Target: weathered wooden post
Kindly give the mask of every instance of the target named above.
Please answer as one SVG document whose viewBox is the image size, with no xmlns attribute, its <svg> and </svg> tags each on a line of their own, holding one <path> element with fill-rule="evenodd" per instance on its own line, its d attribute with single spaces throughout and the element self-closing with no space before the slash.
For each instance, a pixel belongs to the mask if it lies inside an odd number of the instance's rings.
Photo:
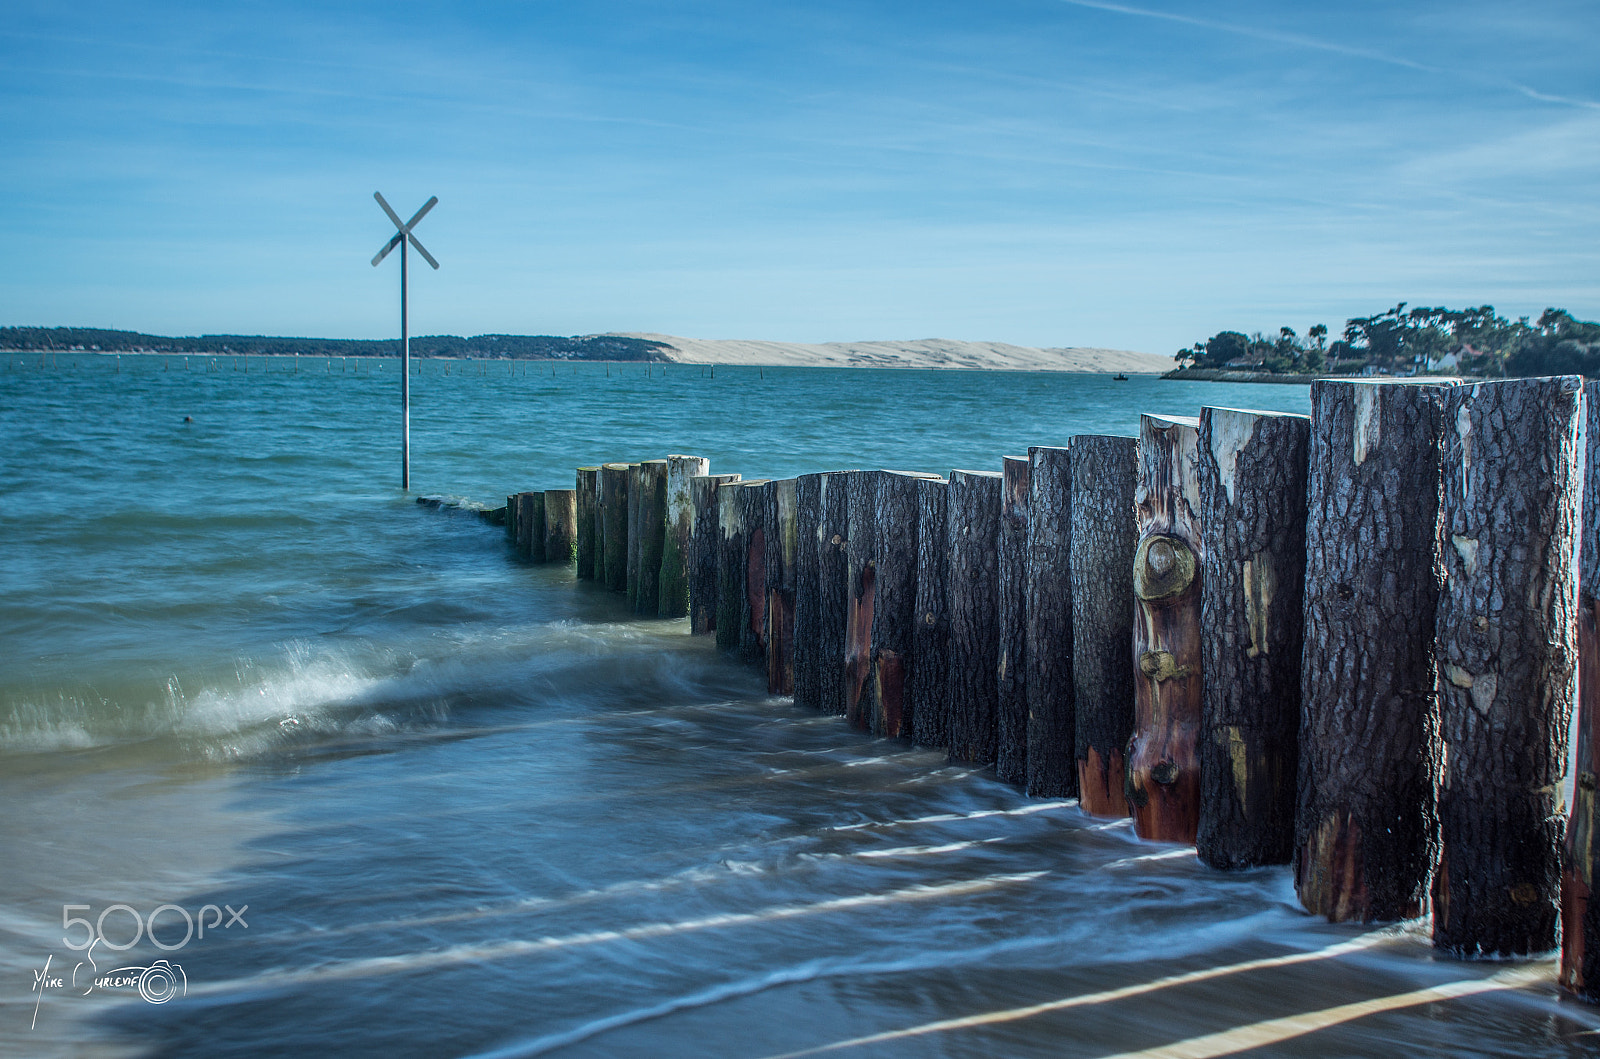
<svg viewBox="0 0 1600 1059">
<path fill-rule="evenodd" d="M 1202 517 L 1202 663 L 1205 676 L 1200 751 L 1201 801 L 1197 847 L 1200 858 L 1213 867 L 1234 870 L 1292 860 L 1302 653 L 1309 417 L 1206 407 L 1200 414 L 1198 462 Z"/>
<path fill-rule="evenodd" d="M 1028 726 L 1026 624 L 1028 541 L 1031 496 L 1028 458 L 1006 456 L 1002 458 L 1002 501 L 997 554 L 998 622 L 999 654 L 997 673 L 997 729 L 996 774 L 999 780 L 1025 787 L 1027 779 Z"/>
<path fill-rule="evenodd" d="M 917 563 L 910 699 L 913 742 L 946 751 L 950 748 L 951 722 L 948 697 L 948 615 L 945 589 L 949 548 L 947 513 L 948 480 L 941 478 L 920 479 L 915 486 L 917 510 Z"/>
<path fill-rule="evenodd" d="M 797 545 L 794 566 L 795 596 L 794 600 L 793 693 L 795 704 L 821 710 L 821 660 L 820 585 L 821 518 L 825 472 L 797 476 L 795 491 Z"/>
<path fill-rule="evenodd" d="M 643 464 L 631 461 L 628 465 L 626 521 L 627 544 L 624 591 L 630 609 L 635 605 L 638 595 L 640 568 L 640 555 L 643 538 L 640 523 L 645 490 Z"/>
<path fill-rule="evenodd" d="M 718 556 L 717 607 L 714 627 L 718 649 L 728 653 L 740 648 L 742 623 L 746 605 L 747 549 L 744 517 L 739 495 L 745 483 L 741 480 L 719 485 L 716 491 L 716 504 L 718 515 Z"/>
<path fill-rule="evenodd" d="M 848 593 L 848 612 L 844 662 L 845 682 L 845 714 L 851 727 L 871 729 L 870 715 L 863 710 L 863 696 L 870 672 L 872 648 L 871 634 L 876 593 L 876 569 L 875 564 L 877 496 L 879 484 L 885 472 L 878 470 L 856 470 L 845 475 L 848 533 L 845 547 Z"/>
<path fill-rule="evenodd" d="M 532 562 L 544 562 L 544 496 L 542 491 L 526 491 L 518 494 L 517 534 L 517 546 L 519 555 Z"/>
<path fill-rule="evenodd" d="M 1504 957 L 1546 952 L 1557 946 L 1563 822 L 1559 813 L 1576 668 L 1574 547 L 1578 513 L 1577 445 L 1579 377 L 1506 380 L 1455 387 L 1445 395 L 1440 547 L 1446 574 L 1437 609 L 1438 688 L 1444 761 L 1439 800 L 1441 855 L 1433 889 L 1433 945 L 1458 955 Z"/>
<path fill-rule="evenodd" d="M 1191 843 L 1195 840 L 1199 815 L 1199 740 L 1203 675 L 1200 620 L 1203 553 L 1197 468 L 1198 422 L 1197 418 L 1141 416 L 1140 475 L 1134 505 L 1141 532 L 1132 571 L 1136 603 L 1133 648 L 1138 674 L 1135 678 L 1135 727 L 1127 762 L 1127 788 L 1137 834 L 1145 839 Z"/>
<path fill-rule="evenodd" d="M 846 644 L 850 610 L 850 599 L 846 545 L 849 533 L 847 479 L 849 472 L 831 472 L 822 479 L 821 512 L 818 533 L 818 571 L 819 595 L 817 647 L 819 704 L 822 712 L 842 716 L 846 714 Z"/>
<path fill-rule="evenodd" d="M 659 579 L 658 615 L 665 618 L 683 617 L 689 613 L 690 578 L 690 549 L 694 526 L 695 509 L 690 483 L 693 478 L 709 474 L 709 459 L 683 455 L 669 455 L 667 459 L 666 522 Z"/>
<path fill-rule="evenodd" d="M 795 579 L 798 550 L 798 532 L 795 478 L 769 481 L 762 489 L 763 521 L 767 528 L 764 564 L 768 692 L 773 694 L 792 695 L 794 689 Z"/>
<path fill-rule="evenodd" d="M 1080 435 L 1073 438 L 1071 566 L 1075 737 L 1081 808 L 1092 816 L 1121 817 L 1130 815 L 1125 792 L 1125 750 L 1133 730 L 1134 666 L 1131 651 L 1134 602 L 1130 573 L 1133 567 L 1139 533 L 1133 505 L 1138 474 L 1138 440 L 1131 437 Z"/>
<path fill-rule="evenodd" d="M 741 480 L 738 474 L 694 476 L 689 483 L 694 512 L 693 533 L 691 539 L 689 564 L 690 602 L 690 634 L 702 635 L 714 632 L 717 626 L 721 538 L 719 500 L 719 486 Z"/>
<path fill-rule="evenodd" d="M 597 579 L 596 513 L 599 466 L 577 467 L 575 492 L 576 502 L 576 550 L 577 578 L 585 580 Z"/>
<path fill-rule="evenodd" d="M 518 539 L 518 530 L 516 517 L 518 504 L 517 494 L 509 494 L 506 498 L 506 519 L 505 524 L 507 537 L 515 549 Z"/>
<path fill-rule="evenodd" d="M 607 463 L 602 466 L 600 484 L 600 512 L 604 561 L 603 583 L 609 590 L 621 592 L 625 590 L 627 581 L 628 531 L 628 491 L 629 465 L 625 463 Z"/>
<path fill-rule="evenodd" d="M 1311 385 L 1312 404 L 1295 865 L 1296 889 L 1305 908 L 1332 921 L 1387 921 L 1415 917 L 1425 910 L 1438 839 L 1435 787 L 1439 777 L 1439 719 L 1434 670 L 1434 627 L 1441 567 L 1437 550 L 1443 388 L 1431 386 L 1319 380 Z"/>
<path fill-rule="evenodd" d="M 606 484 L 604 465 L 600 465 L 596 472 L 593 508 L 594 536 L 594 551 L 593 562 L 594 580 L 603 588 L 607 583 L 605 521 L 604 517 Z"/>
<path fill-rule="evenodd" d="M 765 518 L 764 491 L 769 479 L 740 482 L 734 489 L 738 499 L 745 543 L 743 559 L 744 566 L 739 648 L 741 660 L 765 670 L 767 645 L 766 592 L 766 541 L 771 532 Z"/>
<path fill-rule="evenodd" d="M 914 671 L 913 643 L 917 621 L 918 508 L 917 483 L 931 476 L 886 470 L 879 479 L 875 510 L 874 595 L 870 633 L 871 667 L 863 696 L 863 710 L 874 734 L 895 738 L 912 734 L 909 682 Z"/>
<path fill-rule="evenodd" d="M 637 528 L 639 535 L 637 584 L 634 599 L 634 613 L 646 617 L 657 617 L 660 597 L 660 578 L 665 548 L 669 462 L 664 459 L 643 461 L 639 468 L 640 495 Z"/>
<path fill-rule="evenodd" d="M 573 563 L 576 553 L 579 523 L 577 513 L 577 491 L 569 489 L 545 490 L 543 497 L 544 531 L 543 549 L 545 562 L 565 564 Z"/>
<path fill-rule="evenodd" d="M 947 489 L 947 538 L 949 542 L 946 594 L 949 619 L 948 674 L 947 685 L 951 711 L 951 758 L 986 766 L 995 762 L 997 735 L 999 634 L 998 623 L 998 545 L 1004 476 L 998 472 L 952 470 Z"/>
<path fill-rule="evenodd" d="M 1033 446 L 1029 450 L 1029 499 L 1025 549 L 1024 656 L 1026 668 L 1026 791 L 1034 797 L 1074 797 L 1078 794 L 1075 746 L 1075 704 L 1072 680 L 1072 607 L 1071 582 L 1072 461 L 1070 448 Z"/>
<path fill-rule="evenodd" d="M 1597 840 L 1597 774 L 1600 770 L 1600 612 L 1600 476 L 1600 382 L 1589 382 L 1584 389 L 1585 427 L 1585 475 L 1582 495 L 1579 593 L 1577 607 L 1577 636 L 1580 674 L 1573 802 L 1566 828 L 1562 885 L 1562 945 L 1559 980 L 1563 986 L 1589 1002 L 1600 1002 L 1600 900 L 1594 899 L 1595 861 L 1600 845 Z"/>
</svg>

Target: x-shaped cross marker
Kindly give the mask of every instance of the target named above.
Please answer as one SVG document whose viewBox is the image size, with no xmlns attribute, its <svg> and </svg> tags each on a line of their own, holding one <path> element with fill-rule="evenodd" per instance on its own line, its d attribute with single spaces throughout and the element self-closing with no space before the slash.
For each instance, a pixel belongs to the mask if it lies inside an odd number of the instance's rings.
<svg viewBox="0 0 1600 1059">
<path fill-rule="evenodd" d="M 378 191 L 373 194 L 377 202 L 398 229 L 395 234 L 372 260 L 372 265 L 377 266 L 404 239 L 435 269 L 439 269 L 439 264 L 417 239 L 411 231 L 438 201 L 437 197 L 431 197 L 408 222 L 402 223 L 399 217 Z"/>
</svg>

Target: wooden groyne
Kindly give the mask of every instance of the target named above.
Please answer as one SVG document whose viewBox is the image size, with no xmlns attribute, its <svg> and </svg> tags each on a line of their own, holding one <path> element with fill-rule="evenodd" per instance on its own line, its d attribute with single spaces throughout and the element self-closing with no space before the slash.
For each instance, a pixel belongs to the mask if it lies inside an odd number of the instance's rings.
<svg viewBox="0 0 1600 1059">
<path fill-rule="evenodd" d="M 1205 407 L 1196 418 L 1144 415 L 1138 438 L 1087 435 L 944 476 L 886 469 L 825 471 L 776 480 L 715 473 L 706 459 L 687 456 L 579 467 L 574 489 L 521 492 L 506 498 L 507 537 L 529 561 L 577 563 L 579 577 L 625 594 L 637 615 L 678 619 L 766 677 L 768 690 L 875 734 L 941 750 L 1040 797 L 1075 797 L 1090 815 L 1132 818 L 1139 837 L 1194 845 L 1202 861 L 1221 871 L 1290 863 L 1303 907 L 1332 921 L 1383 922 L 1431 913 L 1434 945 L 1449 955 L 1512 958 L 1562 948 L 1561 983 L 1584 998 L 1600 1001 L 1600 900 L 1592 900 L 1600 739 L 1600 385 L 1568 377 L 1462 384 L 1317 380 L 1309 416 Z M 1572 709 L 1580 709 L 1576 788 L 1569 818 L 1561 797 Z M 1580 482 L 1579 417 L 1587 408 L 1587 476 Z"/>
</svg>

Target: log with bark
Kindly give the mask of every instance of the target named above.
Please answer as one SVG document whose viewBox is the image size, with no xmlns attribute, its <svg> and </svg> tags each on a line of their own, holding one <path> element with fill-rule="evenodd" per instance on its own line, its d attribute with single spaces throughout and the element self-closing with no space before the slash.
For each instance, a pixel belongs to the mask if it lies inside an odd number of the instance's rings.
<svg viewBox="0 0 1600 1059">
<path fill-rule="evenodd" d="M 847 605 L 847 625 L 844 661 L 845 697 L 845 715 L 852 728 L 871 729 L 871 717 L 863 702 L 871 667 L 873 614 L 876 598 L 876 576 L 875 553 L 877 534 L 877 499 L 880 482 L 886 472 L 879 470 L 856 470 L 844 475 L 845 482 L 848 534 L 844 549 L 848 590 Z"/>
<path fill-rule="evenodd" d="M 1576 472 L 1580 378 L 1571 376 L 1489 382 L 1454 388 L 1446 395 L 1439 550 L 1444 558 L 1445 576 L 1437 608 L 1437 654 L 1443 766 L 1439 792 L 1440 860 L 1433 887 L 1433 940 L 1436 947 L 1457 955 L 1507 957 L 1546 952 L 1557 945 L 1563 825 L 1560 809 L 1576 670 L 1574 546 L 1576 539 L 1580 484 Z"/>
<path fill-rule="evenodd" d="M 1198 462 L 1202 517 L 1202 662 L 1205 675 L 1200 753 L 1201 801 L 1197 852 L 1212 867 L 1234 870 L 1292 860 L 1301 672 L 1309 420 L 1307 416 L 1205 407 L 1200 416 Z"/>
<path fill-rule="evenodd" d="M 1304 608 L 1305 618 L 1294 869 L 1297 893 L 1306 909 L 1334 921 L 1387 921 L 1411 918 L 1425 911 L 1438 842 L 1436 789 L 1440 756 L 1434 637 L 1441 565 L 1437 547 L 1444 387 L 1321 380 L 1313 383 Z"/>
<path fill-rule="evenodd" d="M 945 592 L 945 582 L 948 564 L 947 506 L 948 480 L 932 477 L 916 482 L 917 526 L 917 553 L 915 615 L 912 642 L 912 663 L 909 699 L 913 742 L 945 751 L 950 747 L 950 717 L 948 697 L 948 621 Z"/>
<path fill-rule="evenodd" d="M 740 480 L 739 474 L 695 476 L 689 482 L 693 512 L 693 532 L 691 537 L 689 563 L 689 613 L 691 634 L 702 635 L 714 632 L 717 626 L 719 565 L 721 544 L 718 500 L 719 486 Z"/>
<path fill-rule="evenodd" d="M 1134 602 L 1131 579 L 1138 534 L 1133 502 L 1138 472 L 1138 439 L 1129 437 L 1080 435 L 1073 438 L 1071 569 L 1075 740 L 1081 807 L 1085 812 L 1106 818 L 1130 815 L 1125 792 L 1125 751 L 1133 729 L 1134 667 L 1131 651 Z"/>
<path fill-rule="evenodd" d="M 599 466 L 577 467 L 576 478 L 576 552 L 577 578 L 584 580 L 597 580 L 597 556 L 596 515 Z"/>
<path fill-rule="evenodd" d="M 790 478 L 767 482 L 762 494 L 764 524 L 768 529 L 765 543 L 764 576 L 766 596 L 766 653 L 768 690 L 771 694 L 792 695 L 794 688 L 794 641 L 795 571 L 798 548 L 798 527 L 796 501 L 796 479 Z"/>
<path fill-rule="evenodd" d="M 578 526 L 576 490 L 568 489 L 544 490 L 542 504 L 544 517 L 543 556 L 545 562 L 566 565 L 573 563 L 576 552 Z"/>
<path fill-rule="evenodd" d="M 694 505 L 689 484 L 694 477 L 709 475 L 709 460 L 701 457 L 671 454 L 667 458 L 666 523 L 659 577 L 658 614 L 664 618 L 679 618 L 688 614 L 690 590 L 690 547 L 694 526 Z"/>
<path fill-rule="evenodd" d="M 879 479 L 875 513 L 874 596 L 870 633 L 871 671 L 864 693 L 863 713 L 868 717 L 873 734 L 894 738 L 911 735 L 910 685 L 916 665 L 913 655 L 917 615 L 918 513 L 917 484 L 931 476 L 911 472 L 885 471 Z"/>
<path fill-rule="evenodd" d="M 986 766 L 995 762 L 997 736 L 999 635 L 998 622 L 998 546 L 1004 477 L 998 472 L 953 470 L 947 488 L 947 539 L 949 543 L 946 592 L 949 627 L 947 693 L 950 700 L 951 738 L 951 759 Z"/>
<path fill-rule="evenodd" d="M 1071 576 L 1072 464 L 1070 448 L 1035 446 L 1029 449 L 1029 515 L 1026 540 L 1024 657 L 1027 721 L 1026 790 L 1033 797 L 1070 798 L 1078 795 L 1075 744 Z"/>
<path fill-rule="evenodd" d="M 1028 723 L 1026 629 L 1027 575 L 1030 508 L 1029 460 L 1024 457 L 1002 456 L 1002 504 L 997 551 L 998 627 L 996 773 L 998 780 L 1025 787 L 1027 781 Z"/>
<path fill-rule="evenodd" d="M 639 535 L 637 587 L 634 597 L 634 613 L 644 617 L 657 617 L 660 597 L 660 578 L 663 560 L 666 529 L 669 462 L 664 459 L 643 461 L 639 467 L 640 495 L 638 509 L 637 531 Z"/>
<path fill-rule="evenodd" d="M 1562 945 L 1559 978 L 1561 985 L 1587 1001 L 1600 1003 L 1600 900 L 1593 900 L 1595 859 L 1600 850 L 1596 834 L 1596 791 L 1600 760 L 1600 607 L 1600 465 L 1600 382 L 1590 382 L 1584 387 L 1585 429 L 1585 470 L 1582 501 L 1577 637 L 1579 654 L 1579 692 L 1573 801 L 1566 828 L 1562 880 Z"/>
<path fill-rule="evenodd" d="M 603 559 L 602 582 L 609 590 L 625 592 L 627 581 L 628 525 L 628 492 L 629 464 L 619 462 L 602 464 L 599 497 L 602 555 Z"/>
</svg>

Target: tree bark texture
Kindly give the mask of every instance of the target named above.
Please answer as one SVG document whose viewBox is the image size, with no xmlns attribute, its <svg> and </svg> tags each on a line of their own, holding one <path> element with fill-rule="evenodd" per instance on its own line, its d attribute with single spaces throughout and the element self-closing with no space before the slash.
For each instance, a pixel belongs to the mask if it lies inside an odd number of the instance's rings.
<svg viewBox="0 0 1600 1059">
<path fill-rule="evenodd" d="M 1386 921 L 1412 918 L 1425 910 L 1438 841 L 1439 717 L 1434 674 L 1434 626 L 1441 571 L 1438 543 L 1443 387 L 1322 380 L 1313 383 L 1311 428 L 1295 871 L 1297 893 L 1306 909 L 1334 921 Z"/>
<path fill-rule="evenodd" d="M 1070 448 L 1034 446 L 1029 449 L 1029 514 L 1026 539 L 1024 655 L 1027 722 L 1026 788 L 1031 797 L 1068 798 L 1078 795 L 1075 745 L 1071 576 L 1072 464 Z"/>
<path fill-rule="evenodd" d="M 638 596 L 640 569 L 640 555 L 643 538 L 641 530 L 641 511 L 646 492 L 643 463 L 629 462 L 628 467 L 627 504 L 626 515 L 627 534 L 626 569 L 624 591 L 630 609 L 634 607 Z"/>
<path fill-rule="evenodd" d="M 662 459 L 646 461 L 640 464 L 638 481 L 641 487 L 638 515 L 639 549 L 639 566 L 633 612 L 645 617 L 657 617 L 660 597 L 660 577 L 662 569 L 666 532 L 669 461 Z"/>
<path fill-rule="evenodd" d="M 846 643 L 850 610 L 850 598 L 846 544 L 849 533 L 847 479 L 850 472 L 831 472 L 823 479 L 820 499 L 822 516 L 819 524 L 818 583 L 818 682 L 820 709 L 825 713 L 842 716 L 846 715 Z"/>
<path fill-rule="evenodd" d="M 798 530 L 796 500 L 796 479 L 770 480 L 763 488 L 763 520 L 767 529 L 764 558 L 764 580 L 766 595 L 766 657 L 769 694 L 792 695 L 794 688 L 793 650 L 794 646 L 795 564 L 798 551 Z"/>
<path fill-rule="evenodd" d="M 856 470 L 845 475 L 848 534 L 845 544 L 846 575 L 848 584 L 847 619 L 844 665 L 846 719 L 853 728 L 869 730 L 871 726 L 870 703 L 864 703 L 871 666 L 873 613 L 876 600 L 876 574 L 875 553 L 877 533 L 876 511 L 879 485 L 886 472 L 879 470 Z"/>
<path fill-rule="evenodd" d="M 1600 900 L 1592 900 L 1595 876 L 1594 865 L 1600 845 L 1596 840 L 1596 791 L 1600 760 L 1600 614 L 1596 614 L 1600 595 L 1600 382 L 1590 382 L 1584 387 L 1585 429 L 1585 472 L 1582 501 L 1577 631 L 1579 655 L 1579 692 L 1573 801 L 1566 829 L 1562 883 L 1562 945 L 1559 980 L 1563 986 L 1589 1002 L 1600 1002 Z"/>
<path fill-rule="evenodd" d="M 1293 855 L 1301 675 L 1309 417 L 1206 407 L 1200 415 L 1198 461 L 1202 519 L 1202 663 L 1205 676 L 1200 749 L 1200 811 L 1197 852 L 1212 867 L 1231 870 L 1290 862 Z"/>
<path fill-rule="evenodd" d="M 916 482 L 917 526 L 917 558 L 915 609 L 916 619 L 913 627 L 910 696 L 911 733 L 916 744 L 948 751 L 951 724 L 947 693 L 948 685 L 948 621 L 945 586 L 948 563 L 947 503 L 948 481 L 942 478 L 928 478 Z"/>
<path fill-rule="evenodd" d="M 875 512 L 874 597 L 870 634 L 871 670 L 864 694 L 865 710 L 874 734 L 895 738 L 911 735 L 910 682 L 915 669 L 914 636 L 917 623 L 918 506 L 917 499 L 918 483 L 931 476 L 897 471 L 884 471 L 879 481 Z"/>
<path fill-rule="evenodd" d="M 825 473 L 811 473 L 798 476 L 795 489 L 797 540 L 794 573 L 795 584 L 793 661 L 794 683 L 793 693 L 796 704 L 821 710 L 820 669 L 820 606 L 819 555 L 821 547 L 821 502 Z"/>
<path fill-rule="evenodd" d="M 679 618 L 688 614 L 690 590 L 690 546 L 694 525 L 694 507 L 690 487 L 691 478 L 709 474 L 709 459 L 682 455 L 668 455 L 667 460 L 666 523 L 659 577 L 658 616 L 665 618 Z"/>
<path fill-rule="evenodd" d="M 603 583 L 610 590 L 622 592 L 626 587 L 628 540 L 628 525 L 627 521 L 629 465 L 625 463 L 609 463 L 602 466 L 600 482 L 600 520 L 602 529 Z"/>
<path fill-rule="evenodd" d="M 1026 786 L 1028 714 L 1027 691 L 1026 615 L 1028 531 L 1031 498 L 1027 458 L 1007 456 L 1003 460 L 1002 506 L 997 551 L 997 572 L 999 656 L 997 664 L 997 727 L 996 772 L 999 780 L 1021 786 Z"/>
<path fill-rule="evenodd" d="M 1137 834 L 1144 839 L 1193 844 L 1199 820 L 1199 741 L 1203 679 L 1201 605 L 1204 560 L 1198 477 L 1198 419 L 1143 415 L 1139 445 L 1140 475 L 1134 506 L 1141 533 L 1131 575 L 1136 601 L 1133 652 L 1139 675 L 1135 677 L 1135 727 L 1126 764 L 1128 795 Z"/>
<path fill-rule="evenodd" d="M 577 467 L 576 480 L 576 551 L 577 577 L 582 580 L 597 580 L 596 514 L 599 466 Z"/>
<path fill-rule="evenodd" d="M 720 485 L 740 480 L 739 474 L 695 476 L 689 483 L 694 515 L 689 557 L 690 627 L 691 634 L 702 635 L 714 632 L 717 626 L 719 565 L 721 544 L 718 499 Z"/>
<path fill-rule="evenodd" d="M 999 633 L 998 622 L 998 550 L 1003 487 L 1001 472 L 952 470 L 947 491 L 947 536 L 949 543 L 946 593 L 949 618 L 948 689 L 951 711 L 951 758 L 980 765 L 994 764 L 997 750 Z"/>
<path fill-rule="evenodd" d="M 1071 576 L 1075 718 L 1075 740 L 1081 808 L 1092 815 L 1117 818 L 1130 815 L 1125 792 L 1125 751 L 1133 729 L 1134 669 L 1132 651 L 1134 600 L 1131 578 L 1139 533 L 1133 505 L 1138 472 L 1138 439 L 1129 437 L 1080 435 L 1073 438 Z"/>
<path fill-rule="evenodd" d="M 769 535 L 769 528 L 765 520 L 763 492 L 769 480 L 762 479 L 739 483 L 733 488 L 737 496 L 745 535 L 743 587 L 741 610 L 739 651 L 741 659 L 751 665 L 765 669 L 767 641 L 766 608 L 766 540 Z"/>
<path fill-rule="evenodd" d="M 577 491 L 569 489 L 545 490 L 543 497 L 544 528 L 543 541 L 544 562 L 566 565 L 573 563 L 576 552 L 578 527 L 577 504 Z"/>
<path fill-rule="evenodd" d="M 1546 952 L 1557 946 L 1563 822 L 1560 812 L 1577 663 L 1575 632 L 1576 582 L 1573 561 L 1580 488 L 1577 476 L 1578 376 L 1485 382 L 1453 388 L 1445 397 L 1440 547 L 1446 573 L 1437 608 L 1438 687 L 1443 763 L 1439 793 L 1440 861 L 1433 888 L 1434 946 L 1457 955 L 1507 957 Z"/>
</svg>

